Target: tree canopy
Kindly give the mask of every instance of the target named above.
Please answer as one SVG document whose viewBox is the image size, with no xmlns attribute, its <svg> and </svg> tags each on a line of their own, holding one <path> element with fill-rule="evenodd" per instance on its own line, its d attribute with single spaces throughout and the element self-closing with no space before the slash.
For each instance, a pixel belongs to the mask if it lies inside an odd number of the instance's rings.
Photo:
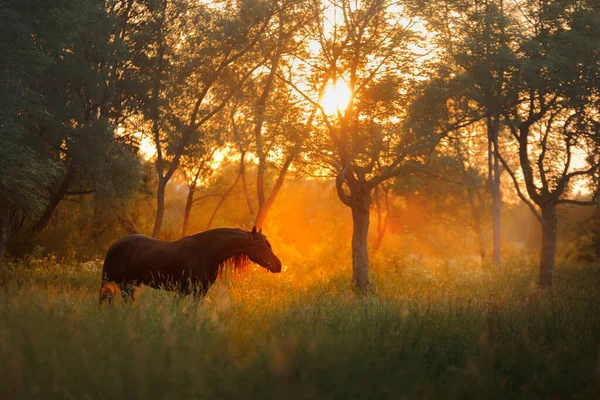
<svg viewBox="0 0 600 400">
<path fill-rule="evenodd" d="M 590 1 L 465 1 L 235 0 L 213 1 L 171 0 L 7 1 L 0 8 L 0 42 L 5 50 L 0 57 L 0 256 L 27 251 L 60 225 L 59 216 L 72 203 L 91 228 L 86 242 L 99 243 L 124 232 L 145 232 L 156 237 L 173 238 L 219 222 L 229 200 L 242 199 L 237 223 L 268 227 L 270 214 L 289 181 L 328 181 L 338 198 L 351 212 L 353 283 L 362 290 L 369 287 L 369 232 L 371 209 L 377 213 L 377 237 L 373 248 L 378 249 L 397 200 L 417 196 L 439 219 L 471 227 L 484 264 L 488 254 L 499 269 L 504 208 L 519 198 L 541 224 L 540 284 L 551 285 L 556 256 L 559 206 L 597 204 L 600 124 L 600 6 Z"/>
</svg>

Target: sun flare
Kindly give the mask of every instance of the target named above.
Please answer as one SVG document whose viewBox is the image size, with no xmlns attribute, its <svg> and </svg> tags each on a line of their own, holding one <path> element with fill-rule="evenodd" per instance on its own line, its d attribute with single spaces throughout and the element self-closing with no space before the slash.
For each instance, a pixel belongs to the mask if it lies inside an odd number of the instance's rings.
<svg viewBox="0 0 600 400">
<path fill-rule="evenodd" d="M 330 115 L 334 114 L 338 111 L 343 112 L 347 107 L 350 100 L 351 94 L 350 90 L 342 78 L 339 78 L 335 83 L 330 82 L 326 89 L 322 99 L 321 104 L 326 114 Z"/>
</svg>

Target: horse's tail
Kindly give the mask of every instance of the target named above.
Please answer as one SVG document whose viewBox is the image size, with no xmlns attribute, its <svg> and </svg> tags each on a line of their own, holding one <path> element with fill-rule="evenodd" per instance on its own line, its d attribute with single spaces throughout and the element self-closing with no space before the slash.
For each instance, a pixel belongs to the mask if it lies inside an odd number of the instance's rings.
<svg viewBox="0 0 600 400">
<path fill-rule="evenodd" d="M 121 292 L 119 285 L 114 282 L 104 282 L 104 280 L 100 289 L 99 298 L 99 303 L 102 304 L 107 301 L 110 305 L 112 303 L 112 299 L 116 296 L 120 296 Z"/>
</svg>

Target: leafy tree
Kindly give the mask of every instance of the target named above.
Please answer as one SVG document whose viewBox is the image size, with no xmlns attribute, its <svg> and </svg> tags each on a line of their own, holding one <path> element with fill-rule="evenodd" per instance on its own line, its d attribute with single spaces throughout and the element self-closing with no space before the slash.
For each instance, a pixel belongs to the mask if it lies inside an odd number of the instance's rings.
<svg viewBox="0 0 600 400">
<path fill-rule="evenodd" d="M 212 117 L 225 107 L 230 99 L 263 61 L 251 58 L 250 53 L 266 29 L 272 12 L 265 4 L 252 1 L 228 1 L 216 6 L 212 4 L 185 0 L 140 1 L 137 16 L 145 22 L 132 35 L 132 47 L 136 56 L 132 61 L 131 76 L 135 83 L 132 87 L 141 113 L 152 124 L 151 134 L 156 150 L 156 168 L 158 180 L 157 197 L 157 212 L 152 236 L 159 237 L 164 214 L 165 188 L 180 164 L 181 158 L 196 134 Z"/>
<path fill-rule="evenodd" d="M 463 230 L 472 230 L 475 236 L 482 263 L 488 260 L 489 247 L 485 240 L 489 226 L 488 218 L 491 210 L 491 198 L 485 172 L 481 166 L 485 165 L 487 142 L 487 138 L 479 134 L 482 123 L 481 121 L 451 132 L 444 136 L 424 166 L 415 171 L 416 183 L 396 188 L 408 193 L 418 192 L 418 196 L 430 215 L 434 215 L 436 223 L 444 225 L 449 229 L 459 227 Z"/>
<path fill-rule="evenodd" d="M 511 68 L 512 107 L 504 106 L 502 113 L 511 136 L 508 146 L 516 149 L 515 161 L 511 159 L 506 150 L 499 153 L 500 159 L 512 178 L 518 194 L 541 224 L 542 232 L 539 284 L 543 287 L 552 286 L 555 266 L 558 222 L 557 207 L 562 204 L 574 204 L 593 205 L 595 201 L 583 201 L 569 196 L 577 178 L 594 176 L 599 167 L 598 143 L 600 132 L 598 100 L 599 96 L 598 73 L 600 66 L 600 32 L 595 28 L 600 20 L 600 10 L 582 1 L 563 1 L 531 2 L 524 2 L 523 33 L 516 48 L 518 60 Z"/>
<path fill-rule="evenodd" d="M 254 224 L 258 227 L 262 227 L 282 185 L 292 163 L 300 154 L 306 130 L 302 122 L 302 111 L 297 105 L 297 100 L 291 96 L 290 87 L 276 77 L 284 70 L 289 70 L 295 58 L 304 56 L 303 43 L 306 39 L 310 16 L 306 2 L 295 0 L 272 1 L 274 12 L 272 25 L 260 42 L 259 49 L 262 58 L 266 59 L 266 71 L 253 81 L 250 90 L 255 93 L 256 102 L 253 106 L 253 125 L 254 146 L 258 159 L 256 187 L 258 203 L 258 209 Z M 268 167 L 276 171 L 276 178 L 268 195 L 265 186 L 266 174 Z M 270 156 L 274 150 L 280 154 L 276 157 Z"/>
<path fill-rule="evenodd" d="M 31 1 L 7 1 L 0 9 L 0 17 L 3 22 L 0 26 L 0 41 L 3 51 L 0 55 L 0 133 L 0 169 L 2 173 L 0 177 L 0 262 L 4 259 L 6 252 L 6 243 L 9 238 L 9 227 L 16 213 L 37 214 L 44 208 L 43 189 L 52 180 L 59 167 L 43 157 L 28 139 L 29 118 L 38 117 L 43 111 L 42 103 L 43 94 L 36 90 L 48 64 L 54 61 L 51 50 L 61 46 L 70 33 L 68 27 L 61 24 L 73 10 L 65 9 L 63 2 L 37 2 L 39 7 L 34 7 Z M 46 35 L 48 31 L 57 33 L 41 43 L 31 39 Z M 42 17 L 53 12 L 57 18 L 49 20 Z"/>
<path fill-rule="evenodd" d="M 214 120 L 210 124 L 206 124 L 202 132 L 199 132 L 199 138 L 192 140 L 181 159 L 181 169 L 185 177 L 188 188 L 188 193 L 185 206 L 182 227 L 182 236 L 187 236 L 190 217 L 193 205 L 205 197 L 195 198 L 197 192 L 211 177 L 213 173 L 212 166 L 213 157 L 216 151 L 222 147 L 224 138 L 222 134 L 223 127 Z"/>
<path fill-rule="evenodd" d="M 520 28 L 509 19 L 512 10 L 507 10 L 504 1 L 483 0 L 473 2 L 469 1 L 447 2 L 448 1 L 428 2 L 420 11 L 428 22 L 430 29 L 436 32 L 436 43 L 440 50 L 440 61 L 436 68 L 446 79 L 448 85 L 457 86 L 452 92 L 454 96 L 459 95 L 464 98 L 454 100 L 457 106 L 471 109 L 474 121 L 481 119 L 486 123 L 482 129 L 487 135 L 487 182 L 492 200 L 493 252 L 492 260 L 498 269 L 501 261 L 500 249 L 501 243 L 501 207 L 502 201 L 500 185 L 501 168 L 497 153 L 501 128 L 501 106 L 508 101 L 507 68 L 512 62 L 513 55 L 509 45 Z M 430 95 L 437 96 L 434 91 Z"/>
<path fill-rule="evenodd" d="M 406 128 L 402 121 L 406 117 L 410 88 L 416 84 L 417 47 L 418 38 L 412 21 L 406 19 L 406 11 L 396 2 L 376 0 L 357 3 L 346 0 L 338 0 L 324 3 L 313 1 L 311 17 L 316 21 L 311 44 L 313 54 L 306 62 L 310 87 L 317 97 L 308 95 L 298 83 L 287 80 L 310 103 L 320 111 L 317 119 L 319 130 L 311 135 L 312 158 L 334 172 L 338 198 L 352 210 L 353 224 L 352 246 L 353 282 L 358 289 L 365 289 L 369 286 L 367 238 L 372 200 L 371 193 L 380 184 L 399 175 L 410 161 L 430 148 L 432 141 Z M 346 86 L 349 93 L 347 104 L 330 113 L 322 104 L 324 90 L 328 84 Z"/>
<path fill-rule="evenodd" d="M 116 96 L 120 82 L 119 73 L 123 63 L 120 42 L 110 38 L 118 34 L 121 28 L 117 23 L 119 19 L 108 14 L 104 4 L 95 1 L 81 2 L 78 18 L 80 22 L 76 36 L 60 50 L 56 63 L 48 70 L 40 89 L 45 94 L 44 113 L 32 129 L 35 135 L 42 140 L 45 155 L 61 165 L 62 173 L 49 190 L 49 202 L 41 216 L 33 225 L 33 230 L 38 231 L 45 228 L 61 201 L 67 196 L 89 194 L 93 193 L 98 197 L 127 197 L 139 180 L 139 160 L 136 155 L 136 146 L 130 139 L 115 133 L 116 125 L 123 112 L 122 100 Z"/>
<path fill-rule="evenodd" d="M 113 75 L 106 75 L 106 68 L 116 65 L 118 43 L 114 41 L 110 44 L 109 38 L 116 28 L 114 21 L 107 15 L 104 2 L 92 1 L 77 2 L 64 0 L 53 2 L 7 2 L 0 11 L 4 17 L 2 41 L 7 50 L 3 54 L 0 84 L 3 88 L 0 100 L 0 133 L 3 142 L 1 164 L 3 175 L 0 184 L 2 195 L 1 254 L 8 235 L 6 223 L 9 219 L 13 233 L 28 224 L 34 232 L 44 228 L 65 196 L 95 192 L 99 195 L 126 195 L 130 186 L 126 184 L 115 185 L 114 178 L 124 178 L 121 167 L 135 175 L 135 156 L 126 138 L 115 139 L 112 122 L 104 112 L 115 108 L 111 91 L 115 83 Z M 119 157 L 116 161 L 109 160 L 107 156 Z"/>
</svg>

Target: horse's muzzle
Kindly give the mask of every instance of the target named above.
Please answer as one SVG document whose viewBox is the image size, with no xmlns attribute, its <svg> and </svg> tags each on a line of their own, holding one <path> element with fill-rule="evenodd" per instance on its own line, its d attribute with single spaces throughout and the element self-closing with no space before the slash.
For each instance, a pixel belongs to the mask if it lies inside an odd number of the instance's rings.
<svg viewBox="0 0 600 400">
<path fill-rule="evenodd" d="M 280 261 L 278 260 L 274 265 L 270 265 L 269 271 L 273 273 L 280 273 L 282 269 L 282 265 Z"/>
</svg>

